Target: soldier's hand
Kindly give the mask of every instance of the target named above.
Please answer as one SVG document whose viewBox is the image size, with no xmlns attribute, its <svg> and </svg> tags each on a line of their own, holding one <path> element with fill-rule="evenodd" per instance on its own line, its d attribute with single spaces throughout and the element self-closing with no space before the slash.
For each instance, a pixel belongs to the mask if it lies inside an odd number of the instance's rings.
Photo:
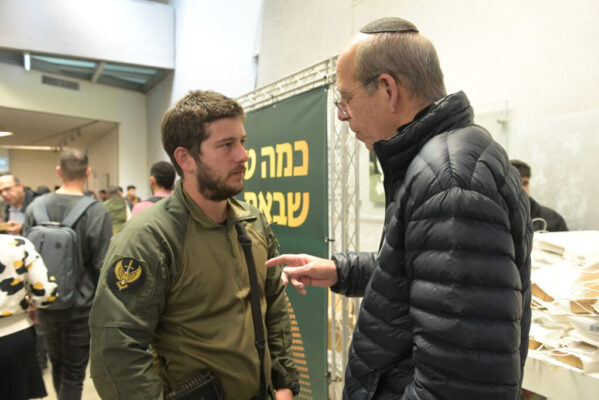
<svg viewBox="0 0 599 400">
<path fill-rule="evenodd" d="M 306 285 L 327 288 L 336 284 L 338 280 L 336 267 L 333 261 L 305 254 L 285 254 L 269 260 L 265 263 L 266 268 L 284 264 L 286 265 L 281 276 L 282 281 L 287 286 L 290 282 L 300 294 L 306 294 Z"/>
</svg>

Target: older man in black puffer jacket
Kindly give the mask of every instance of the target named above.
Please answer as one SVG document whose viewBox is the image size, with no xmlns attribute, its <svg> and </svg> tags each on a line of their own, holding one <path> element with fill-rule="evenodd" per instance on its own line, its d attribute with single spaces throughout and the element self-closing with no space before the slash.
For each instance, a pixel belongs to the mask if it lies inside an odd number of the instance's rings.
<svg viewBox="0 0 599 400">
<path fill-rule="evenodd" d="M 532 232 L 527 196 L 521 188 L 519 175 L 510 165 L 506 154 L 485 129 L 473 124 L 473 111 L 465 94 L 461 92 L 447 96 L 434 46 L 408 21 L 396 18 L 387 18 L 367 24 L 339 57 L 337 66 L 338 118 L 348 122 L 358 138 L 377 154 L 385 176 L 386 213 L 382 244 L 378 253 L 337 252 L 330 261 L 305 255 L 284 255 L 269 261 L 268 266 L 286 262 L 283 278 L 304 293 L 306 284 L 328 287 L 347 296 L 364 296 L 352 342 L 346 374 L 344 399 L 459 399 L 510 400 L 518 398 L 527 351 L 530 322 L 530 259 Z"/>
</svg>

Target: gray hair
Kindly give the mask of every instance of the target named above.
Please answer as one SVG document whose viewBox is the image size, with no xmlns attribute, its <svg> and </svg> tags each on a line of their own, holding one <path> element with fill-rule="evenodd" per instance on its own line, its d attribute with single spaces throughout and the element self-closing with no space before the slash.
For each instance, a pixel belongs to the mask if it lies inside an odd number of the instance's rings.
<svg viewBox="0 0 599 400">
<path fill-rule="evenodd" d="M 368 94 L 372 94 L 379 83 L 374 78 L 383 73 L 389 73 L 397 83 L 407 88 L 411 96 L 420 101 L 426 106 L 447 95 L 442 72 L 437 54 L 431 42 L 417 32 L 385 32 L 383 33 L 370 34 L 363 40 L 359 41 L 356 47 L 356 79 L 364 84 Z M 368 83 L 369 79 L 374 81 Z"/>
</svg>

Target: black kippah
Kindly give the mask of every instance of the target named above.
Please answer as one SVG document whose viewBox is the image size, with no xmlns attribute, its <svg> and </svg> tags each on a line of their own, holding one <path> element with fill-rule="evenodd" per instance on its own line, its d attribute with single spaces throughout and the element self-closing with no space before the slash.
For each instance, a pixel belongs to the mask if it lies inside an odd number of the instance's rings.
<svg viewBox="0 0 599 400">
<path fill-rule="evenodd" d="M 408 21 L 400 18 L 390 17 L 384 17 L 371 22 L 362 27 L 360 31 L 362 33 L 369 34 L 390 32 L 391 33 L 416 32 L 417 33 L 419 32 L 415 25 Z"/>
</svg>

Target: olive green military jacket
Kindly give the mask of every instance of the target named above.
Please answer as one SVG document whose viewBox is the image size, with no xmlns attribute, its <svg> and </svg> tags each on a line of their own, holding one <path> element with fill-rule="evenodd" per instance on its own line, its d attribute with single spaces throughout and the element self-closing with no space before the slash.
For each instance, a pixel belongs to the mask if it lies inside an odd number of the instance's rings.
<svg viewBox="0 0 599 400">
<path fill-rule="evenodd" d="M 161 399 L 167 391 L 176 389 L 203 371 L 209 370 L 221 380 L 226 399 L 249 399 L 259 394 L 260 364 L 256 347 L 250 300 L 250 286 L 245 258 L 237 237 L 235 223 L 242 221 L 251 239 L 260 290 L 261 308 L 267 340 L 265 359 L 265 376 L 275 389 L 297 385 L 298 375 L 290 356 L 291 328 L 284 289 L 280 279 L 281 270 L 277 268 L 266 269 L 263 262 L 277 254 L 276 241 L 263 216 L 252 206 L 232 199 L 228 201 L 228 217 L 225 224 L 214 223 L 187 195 L 179 182 L 173 195 L 157 203 L 134 217 L 113 237 L 103 265 L 99 284 L 90 317 L 91 339 L 91 375 L 98 392 L 103 399 Z"/>
</svg>

